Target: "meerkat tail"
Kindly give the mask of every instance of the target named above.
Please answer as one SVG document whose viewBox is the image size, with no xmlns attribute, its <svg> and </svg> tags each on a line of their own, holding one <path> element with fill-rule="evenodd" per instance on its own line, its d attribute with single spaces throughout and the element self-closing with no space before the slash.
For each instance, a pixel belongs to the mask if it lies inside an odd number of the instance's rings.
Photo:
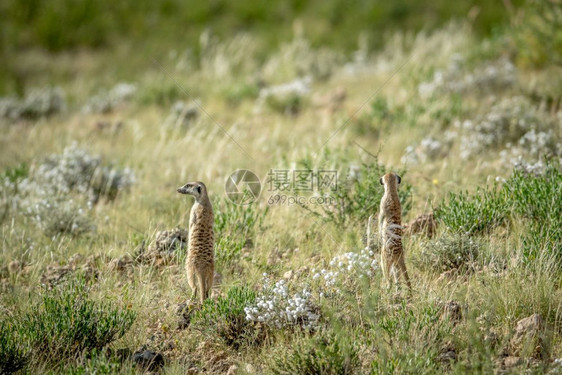
<svg viewBox="0 0 562 375">
<path fill-rule="evenodd" d="M 367 248 L 370 249 L 371 249 L 371 241 L 372 243 L 371 235 L 372 219 L 373 215 L 370 215 L 368 219 L 367 225 L 367 229 L 366 233 L 367 237 Z"/>
</svg>

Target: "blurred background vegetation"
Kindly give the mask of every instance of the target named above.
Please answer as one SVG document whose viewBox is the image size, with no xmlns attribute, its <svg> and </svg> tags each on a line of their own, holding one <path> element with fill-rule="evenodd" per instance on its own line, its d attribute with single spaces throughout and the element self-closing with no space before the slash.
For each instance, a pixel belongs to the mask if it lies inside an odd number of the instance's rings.
<svg viewBox="0 0 562 375">
<path fill-rule="evenodd" d="M 553 55 L 559 64 L 562 56 L 561 5 L 559 0 L 505 0 L 501 1 L 469 0 L 450 1 L 446 0 L 419 1 L 415 0 L 377 1 L 351 0 L 275 0 L 229 1 L 223 0 L 203 1 L 165 0 L 161 1 L 141 0 L 3 0 L 0 5 L 0 94 L 15 92 L 21 95 L 33 73 L 29 67 L 21 68 L 17 58 L 26 51 L 37 50 L 58 54 L 89 49 L 109 51 L 125 47 L 142 56 L 155 56 L 169 52 L 170 48 L 187 49 L 196 57 L 201 33 L 208 29 L 214 36 L 225 38 L 241 32 L 250 33 L 260 40 L 264 55 L 295 33 L 295 29 L 301 30 L 314 47 L 327 46 L 348 53 L 356 49 L 360 35 L 371 50 L 382 47 L 386 36 L 394 31 L 413 32 L 435 29 L 455 19 L 468 20 L 477 36 L 486 37 L 509 33 L 516 51 L 522 51 L 522 58 L 527 65 L 542 64 Z M 149 58 L 143 64 L 150 64 Z"/>
</svg>

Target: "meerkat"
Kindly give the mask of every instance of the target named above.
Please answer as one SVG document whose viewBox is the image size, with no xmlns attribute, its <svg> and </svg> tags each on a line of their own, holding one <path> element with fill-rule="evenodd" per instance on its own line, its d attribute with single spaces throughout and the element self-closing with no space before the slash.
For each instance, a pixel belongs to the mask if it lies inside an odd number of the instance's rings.
<svg viewBox="0 0 562 375">
<path fill-rule="evenodd" d="M 208 298 L 213 285 L 214 269 L 214 232 L 213 228 L 214 220 L 212 205 L 208 196 L 206 186 L 201 182 L 191 182 L 177 189 L 177 193 L 191 195 L 195 197 L 195 202 L 190 213 L 189 227 L 188 250 L 186 262 L 186 267 L 188 282 L 193 294 L 191 299 L 196 299 L 198 295 L 202 304 L 206 298 Z"/>
<path fill-rule="evenodd" d="M 394 173 L 388 173 L 380 178 L 380 182 L 384 187 L 384 194 L 381 200 L 378 222 L 379 228 L 379 235 L 381 242 L 381 266 L 384 278 L 388 287 L 390 286 L 390 272 L 393 271 L 395 283 L 399 282 L 397 272 L 406 282 L 407 286 L 411 289 L 411 286 L 405 263 L 402 242 L 401 207 L 397 190 L 398 186 L 401 182 L 401 177 Z"/>
</svg>

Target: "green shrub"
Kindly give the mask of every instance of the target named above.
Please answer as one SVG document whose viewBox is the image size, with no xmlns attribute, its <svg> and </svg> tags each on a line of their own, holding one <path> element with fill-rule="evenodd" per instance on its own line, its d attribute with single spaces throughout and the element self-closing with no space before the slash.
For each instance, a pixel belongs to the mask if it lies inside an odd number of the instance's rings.
<svg viewBox="0 0 562 375">
<path fill-rule="evenodd" d="M 439 206 L 435 212 L 436 216 L 448 229 L 458 233 L 462 233 L 471 234 L 488 232 L 504 223 L 509 215 L 508 208 L 508 203 L 504 197 L 504 189 L 495 185 L 493 187 L 484 189 L 480 188 L 471 196 L 466 192 L 457 193 L 450 193 L 448 202 Z"/>
<path fill-rule="evenodd" d="M 8 321 L 8 319 L 4 318 L 0 320 L 0 374 L 9 374 L 14 373 L 24 368 L 28 361 L 28 353 L 25 349 L 18 335 L 13 322 Z"/>
<path fill-rule="evenodd" d="M 560 65 L 562 62 L 562 8 L 557 1 L 531 0 L 527 0 L 524 6 L 519 9 L 511 18 L 511 26 L 509 34 L 509 38 L 516 53 L 518 62 L 523 65 L 532 66 L 542 66 L 550 64 L 556 64 Z"/>
<path fill-rule="evenodd" d="M 233 260 L 237 259 L 243 247 L 253 244 L 255 238 L 256 230 L 262 229 L 264 220 L 270 208 L 268 207 L 261 211 L 255 204 L 243 205 L 237 205 L 228 200 L 216 199 L 213 205 L 215 222 L 214 228 L 216 241 L 215 250 L 215 257 L 218 270 L 232 263 Z"/>
<path fill-rule="evenodd" d="M 384 193 L 384 189 L 379 180 L 389 170 L 384 166 L 378 163 L 378 158 L 372 163 L 364 163 L 356 167 L 346 165 L 347 170 L 344 179 L 342 173 L 338 173 L 337 190 L 322 192 L 327 204 L 320 204 L 313 207 L 303 204 L 299 205 L 313 214 L 339 226 L 346 226 L 354 222 L 366 222 L 370 216 L 378 211 L 381 199 Z M 406 215 L 411 208 L 411 195 L 412 185 L 406 182 L 404 176 L 406 172 L 402 169 L 396 172 L 403 178 L 398 193 L 402 207 L 402 214 Z M 309 162 L 300 161 L 306 170 L 314 170 Z"/>
<path fill-rule="evenodd" d="M 237 350 L 244 345 L 257 344 L 261 342 L 260 338 L 263 338 L 261 330 L 257 329 L 256 324 L 246 319 L 245 307 L 255 301 L 256 296 L 254 292 L 245 287 L 231 287 L 225 297 L 221 296 L 215 300 L 213 299 L 207 299 L 200 310 L 194 313 L 193 321 L 193 325 L 213 336 L 216 336 L 226 344 Z"/>
<path fill-rule="evenodd" d="M 105 352 L 106 351 L 99 351 L 95 350 L 90 353 L 79 360 L 78 363 L 71 363 L 58 372 L 63 372 L 68 375 L 83 375 L 92 374 L 107 375 L 119 373 L 120 374 L 133 374 L 137 373 L 132 363 L 123 362 L 123 359 Z"/>
<path fill-rule="evenodd" d="M 243 101 L 247 99 L 256 99 L 259 94 L 259 88 L 257 84 L 253 83 L 236 83 L 238 84 L 233 84 L 223 90 L 223 95 L 228 103 L 232 105 L 239 105 Z"/>
<path fill-rule="evenodd" d="M 17 326 L 19 333 L 32 348 L 38 359 L 48 362 L 62 360 L 66 358 L 75 358 L 80 354 L 103 348 L 124 335 L 132 325 L 136 316 L 135 312 L 128 310 L 123 311 L 109 303 L 99 302 L 92 299 L 89 294 L 89 289 L 83 279 L 78 279 L 62 285 L 59 289 L 45 290 L 40 301 L 32 306 L 29 311 L 19 319 Z"/>
<path fill-rule="evenodd" d="M 445 234 L 428 242 L 423 242 L 421 253 L 415 258 L 418 265 L 423 269 L 437 272 L 441 272 L 456 269 L 460 271 L 469 271 L 473 270 L 480 255 L 482 245 L 479 240 L 473 238 L 462 234 L 455 233 L 453 234 Z"/>
<path fill-rule="evenodd" d="M 274 374 L 284 375 L 285 374 L 354 374 L 358 369 L 360 362 L 357 348 L 355 345 L 351 336 L 335 335 L 336 334 L 323 331 L 311 336 L 308 335 L 302 338 L 298 338 L 275 355 L 270 366 L 270 371 Z"/>
<path fill-rule="evenodd" d="M 562 244 L 562 208 L 560 204 L 560 198 L 562 194 L 562 171 L 558 162 L 552 160 L 547 162 L 540 173 L 529 173 L 515 168 L 512 175 L 500 187 L 496 184 L 491 188 L 479 189 L 472 195 L 465 193 L 456 194 L 451 193 L 448 203 L 442 203 L 436 211 L 436 218 L 450 230 L 457 233 L 474 234 L 485 233 L 498 226 L 506 223 L 511 216 L 518 217 L 524 221 L 526 228 L 522 242 L 524 259 L 531 261 L 543 252 L 552 253 L 557 260 L 557 264 L 562 268 L 562 256 L 558 250 Z"/>
</svg>

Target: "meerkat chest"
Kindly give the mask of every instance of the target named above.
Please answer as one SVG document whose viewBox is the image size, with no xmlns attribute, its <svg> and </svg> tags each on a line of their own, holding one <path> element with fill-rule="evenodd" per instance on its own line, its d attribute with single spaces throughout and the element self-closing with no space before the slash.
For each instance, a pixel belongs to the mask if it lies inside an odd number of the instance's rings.
<svg viewBox="0 0 562 375">
<path fill-rule="evenodd" d="M 190 214 L 189 229 L 190 233 L 190 237 L 197 232 L 207 232 L 212 234 L 213 230 L 213 215 L 212 210 L 196 202 L 192 208 Z"/>
</svg>

